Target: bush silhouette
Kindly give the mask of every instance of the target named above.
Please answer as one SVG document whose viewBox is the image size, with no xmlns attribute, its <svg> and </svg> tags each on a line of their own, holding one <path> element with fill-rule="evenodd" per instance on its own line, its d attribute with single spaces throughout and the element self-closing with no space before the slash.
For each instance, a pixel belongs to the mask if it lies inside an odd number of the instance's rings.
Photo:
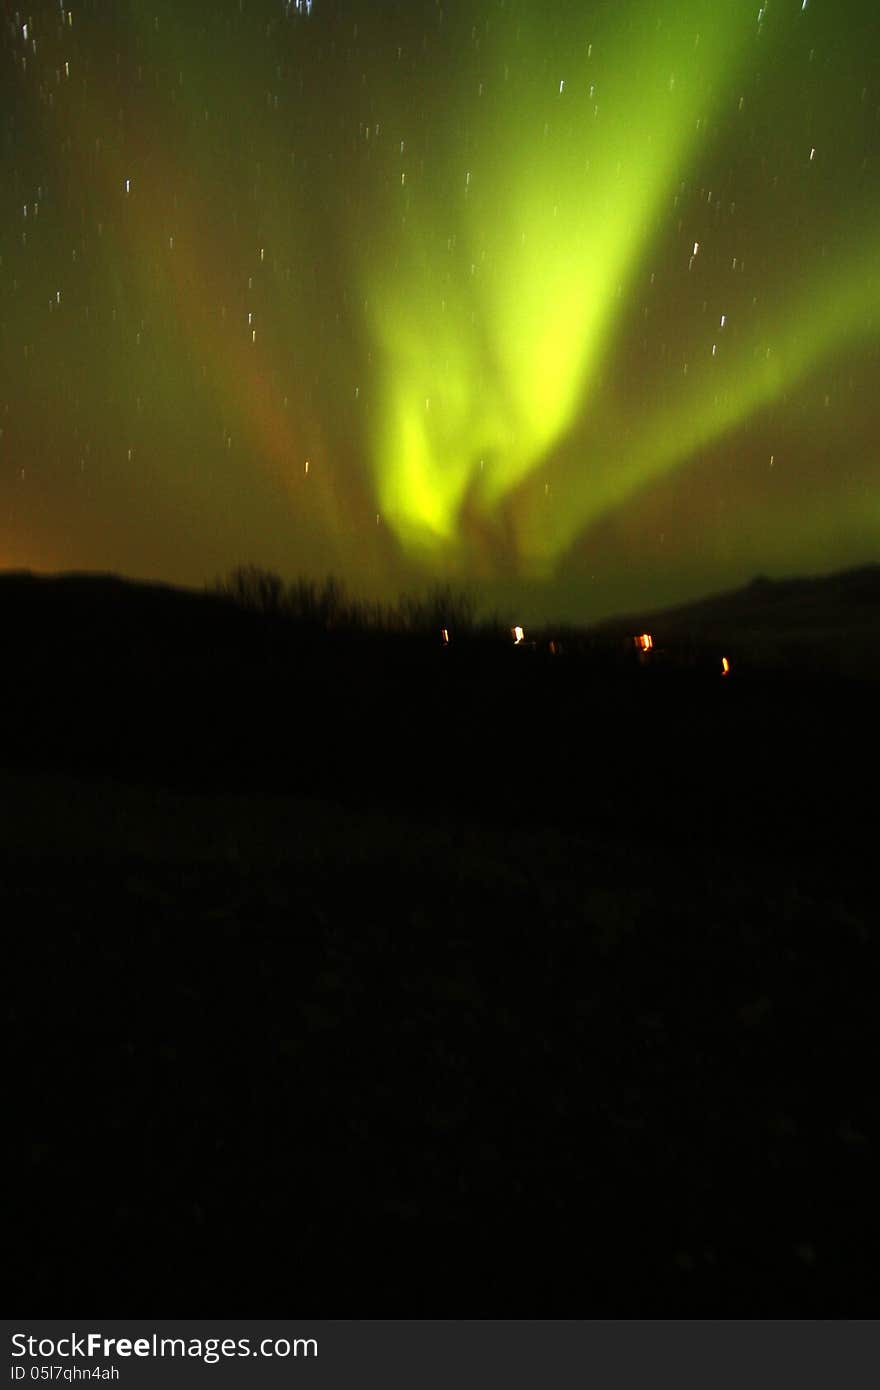
<svg viewBox="0 0 880 1390">
<path fill-rule="evenodd" d="M 476 601 L 472 593 L 455 591 L 451 585 L 435 585 L 423 595 L 404 594 L 393 604 L 357 599 L 349 595 L 342 581 L 331 575 L 320 582 L 302 576 L 286 586 L 279 574 L 252 564 L 234 568 L 227 577 L 214 582 L 213 591 L 229 600 L 240 609 L 267 617 L 281 619 L 314 632 L 359 633 L 421 637 L 438 636 L 443 628 L 456 637 L 475 634 L 480 627 L 476 619 Z M 483 627 L 494 631 L 501 626 L 497 618 Z"/>
<path fill-rule="evenodd" d="M 284 584 L 280 577 L 273 572 L 251 564 L 235 568 L 225 580 L 218 579 L 213 587 L 216 592 L 232 600 L 238 607 L 266 615 L 279 615 L 285 610 Z"/>
</svg>

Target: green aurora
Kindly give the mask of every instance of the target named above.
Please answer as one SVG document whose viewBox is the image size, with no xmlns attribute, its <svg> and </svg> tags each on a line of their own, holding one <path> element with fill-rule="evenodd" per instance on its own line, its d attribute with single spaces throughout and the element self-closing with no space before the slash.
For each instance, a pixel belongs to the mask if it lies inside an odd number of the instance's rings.
<svg viewBox="0 0 880 1390">
<path fill-rule="evenodd" d="M 668 602 L 768 573 L 821 570 L 878 558 L 880 413 L 876 395 L 880 310 L 878 21 L 867 3 L 636 0 L 633 4 L 271 4 L 247 0 L 107 6 L 39 4 L 6 24 L 3 37 L 4 207 L 0 269 L 1 564 L 107 570 L 194 584 L 247 560 L 288 574 L 336 572 L 357 594 L 386 595 L 439 578 L 464 584 L 524 616 L 597 617 L 622 605 Z"/>
</svg>

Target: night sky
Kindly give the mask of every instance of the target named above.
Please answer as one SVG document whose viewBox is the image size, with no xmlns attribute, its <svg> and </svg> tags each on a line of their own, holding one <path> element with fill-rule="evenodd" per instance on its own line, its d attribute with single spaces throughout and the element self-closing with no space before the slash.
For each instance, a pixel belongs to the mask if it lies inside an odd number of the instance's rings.
<svg viewBox="0 0 880 1390">
<path fill-rule="evenodd" d="M 0 51 L 0 568 L 104 570 L 196 586 L 248 561 L 294 576 L 337 574 L 356 595 L 389 597 L 437 580 L 464 584 L 518 618 L 592 619 L 626 607 L 667 603 L 746 582 L 756 574 L 822 573 L 880 557 L 880 11 L 875 0 L 473 0 L 314 0 L 310 5 L 264 0 L 38 0 L 18 10 L 5 3 Z"/>
</svg>

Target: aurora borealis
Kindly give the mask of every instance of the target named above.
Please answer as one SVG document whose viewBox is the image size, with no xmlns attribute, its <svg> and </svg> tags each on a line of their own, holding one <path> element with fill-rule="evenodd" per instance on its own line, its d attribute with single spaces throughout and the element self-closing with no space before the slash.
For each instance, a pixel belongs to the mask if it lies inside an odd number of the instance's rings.
<svg viewBox="0 0 880 1390">
<path fill-rule="evenodd" d="M 41 3 L 5 12 L 2 39 L 2 225 L 0 239 L 0 568 L 97 569 L 197 585 L 238 563 L 255 562 L 290 576 L 334 572 L 357 594 L 386 596 L 437 578 L 465 584 L 525 616 L 598 617 L 626 605 L 672 602 L 767 574 L 818 572 L 876 559 L 880 550 L 880 77 L 880 21 L 870 0 L 668 0 L 451 3 L 247 0 Z"/>
</svg>

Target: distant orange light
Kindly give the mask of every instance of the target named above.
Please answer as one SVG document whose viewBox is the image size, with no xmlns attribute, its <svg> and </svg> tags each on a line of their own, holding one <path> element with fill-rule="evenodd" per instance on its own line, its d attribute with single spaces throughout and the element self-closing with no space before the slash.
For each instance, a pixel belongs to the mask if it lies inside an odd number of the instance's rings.
<svg viewBox="0 0 880 1390">
<path fill-rule="evenodd" d="M 449 645 L 449 632 L 447 628 L 441 628 L 441 635 L 442 641 L 444 645 Z"/>
<path fill-rule="evenodd" d="M 515 626 L 512 630 L 515 645 L 523 642 L 524 638 L 524 629 L 520 626 Z"/>
<path fill-rule="evenodd" d="M 727 658 L 723 657 L 721 662 L 722 670 L 722 676 L 727 676 L 730 671 L 730 664 Z"/>
<path fill-rule="evenodd" d="M 645 652 L 650 651 L 653 647 L 653 638 L 650 634 L 644 633 L 633 639 L 634 643 L 638 650 Z"/>
</svg>

